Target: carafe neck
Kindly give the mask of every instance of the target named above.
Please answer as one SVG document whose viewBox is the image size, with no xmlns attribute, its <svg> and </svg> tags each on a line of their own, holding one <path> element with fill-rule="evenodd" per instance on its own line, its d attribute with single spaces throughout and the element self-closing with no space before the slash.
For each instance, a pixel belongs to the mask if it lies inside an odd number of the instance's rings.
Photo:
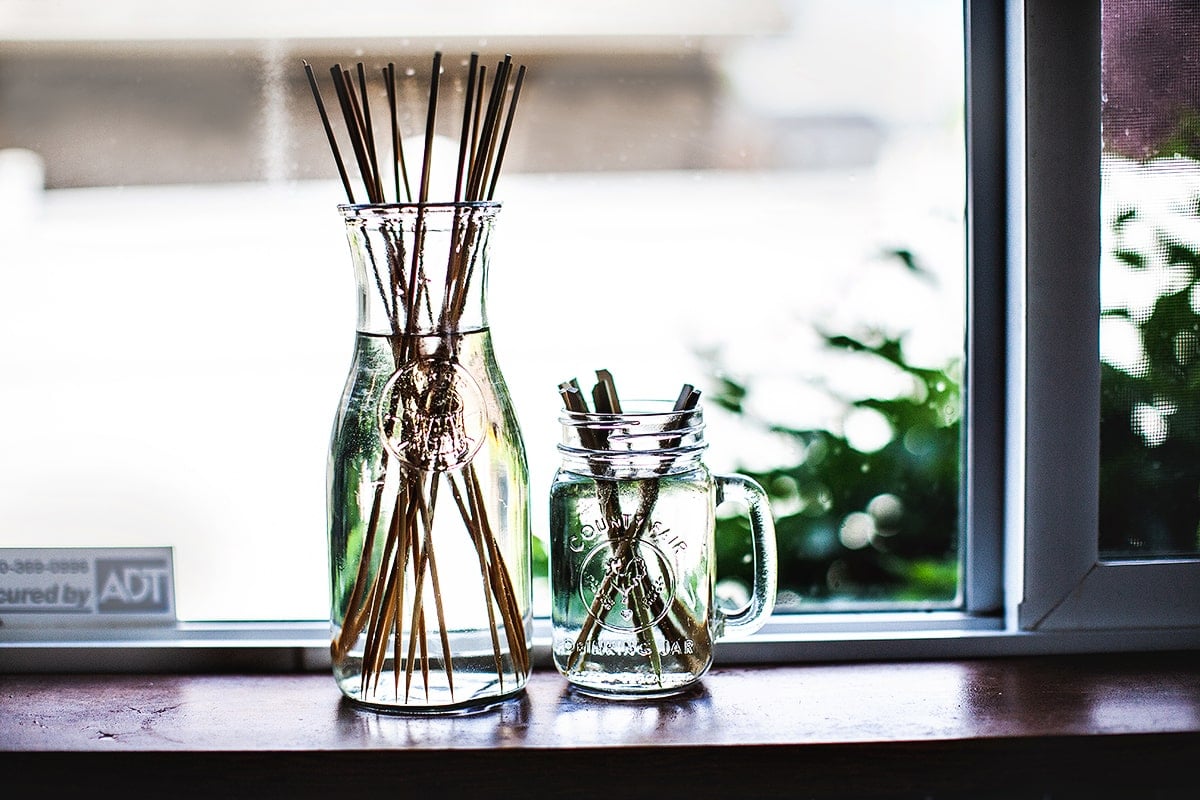
<svg viewBox="0 0 1200 800">
<path fill-rule="evenodd" d="M 364 333 L 393 336 L 444 335 L 487 329 L 486 301 L 491 233 L 500 204 L 488 202 L 465 203 L 376 204 L 340 206 L 353 262 L 358 293 L 358 330 Z"/>
</svg>

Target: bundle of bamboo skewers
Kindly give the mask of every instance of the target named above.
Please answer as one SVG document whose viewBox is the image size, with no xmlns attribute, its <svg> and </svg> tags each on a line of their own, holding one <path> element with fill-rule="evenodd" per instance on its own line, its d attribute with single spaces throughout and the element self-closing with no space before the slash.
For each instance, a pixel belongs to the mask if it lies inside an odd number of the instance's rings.
<svg viewBox="0 0 1200 800">
<path fill-rule="evenodd" d="M 496 682 L 501 692 L 522 686 L 531 666 L 527 638 L 528 600 L 517 589 L 489 510 L 494 506 L 470 457 L 439 460 L 439 443 L 408 442 L 408 452 L 382 446 L 353 581 L 344 600 L 344 619 L 336 620 L 331 651 L 336 664 L 361 647 L 361 682 L 355 698 L 379 697 L 379 678 L 389 670 L 395 675 L 391 694 L 397 704 L 406 704 L 419 674 L 428 700 L 433 670 L 440 671 L 454 704 L 456 670 L 445 600 L 464 579 L 482 581 Z M 453 196 L 455 215 L 447 253 L 427 253 L 425 220 L 431 206 L 430 185 L 443 56 L 440 52 L 433 55 L 419 180 L 414 195 L 401 132 L 395 63 L 380 70 L 389 116 L 382 122 L 372 114 L 370 84 L 361 61 L 354 72 L 335 64 L 330 70 L 344 132 L 368 204 L 416 204 L 413 239 L 405 245 L 389 240 L 385 254 L 378 254 L 374 284 L 386 316 L 394 379 L 381 397 L 378 416 L 385 444 L 397 426 L 421 430 L 409 417 L 425 414 L 428 430 L 464 429 L 455 389 L 461 335 L 459 329 L 477 273 L 475 255 L 467 245 L 477 222 L 467 204 L 492 201 L 526 70 L 521 65 L 514 76 L 511 55 L 499 62 L 488 86 L 488 72 L 473 52 L 467 67 Z M 434 520 L 456 514 L 477 558 L 476 575 L 439 574 L 437 552 L 447 545 L 433 536 Z M 348 203 L 356 204 L 356 194 L 313 68 L 303 63 Z M 439 278 L 445 272 L 444 288 L 431 289 L 431 269 Z M 440 653 L 435 655 L 430 629 L 436 629 Z M 420 403 L 407 403 L 419 383 Z M 434 352 L 427 351 L 430 337 L 438 343 Z"/>
<path fill-rule="evenodd" d="M 400 125 L 396 66 L 392 62 L 380 70 L 385 89 L 389 114 L 386 127 L 390 133 L 386 146 L 379 148 L 370 105 L 369 85 L 364 65 L 359 61 L 354 74 L 337 63 L 329 68 L 344 124 L 368 203 L 384 203 L 388 201 L 384 188 L 385 172 L 381 167 L 380 149 L 390 155 L 394 202 L 430 202 L 430 184 L 442 69 L 442 53 L 436 52 L 433 57 L 417 197 L 413 195 Z M 527 68 L 519 66 L 511 86 L 513 63 L 511 55 L 498 62 L 490 90 L 485 92 L 488 73 L 477 52 L 469 55 L 453 198 L 454 202 L 493 200 Z M 349 203 L 356 202 L 351 180 L 313 70 L 308 61 L 303 64 L 337 169 Z"/>
</svg>

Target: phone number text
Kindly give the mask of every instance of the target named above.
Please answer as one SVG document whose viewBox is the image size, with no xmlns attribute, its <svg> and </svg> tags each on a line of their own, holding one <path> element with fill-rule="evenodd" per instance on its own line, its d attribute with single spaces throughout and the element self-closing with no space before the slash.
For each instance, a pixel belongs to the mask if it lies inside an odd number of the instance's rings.
<svg viewBox="0 0 1200 800">
<path fill-rule="evenodd" d="M 18 559 L 14 560 L 0 559 L 0 575 L 12 574 L 19 575 L 70 575 L 87 574 L 90 570 L 89 560 L 84 559 L 52 559 L 48 560 L 34 559 Z"/>
</svg>

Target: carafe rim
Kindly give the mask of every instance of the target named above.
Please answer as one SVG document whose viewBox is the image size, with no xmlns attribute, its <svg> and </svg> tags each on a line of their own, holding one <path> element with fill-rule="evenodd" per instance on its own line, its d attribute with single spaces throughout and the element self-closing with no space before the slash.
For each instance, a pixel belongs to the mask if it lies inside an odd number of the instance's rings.
<svg viewBox="0 0 1200 800">
<path fill-rule="evenodd" d="M 438 201 L 416 202 L 362 203 L 343 203 L 336 206 L 342 215 L 349 218 L 357 216 L 376 215 L 387 213 L 415 213 L 421 210 L 431 211 L 446 210 L 488 210 L 499 211 L 502 207 L 501 201 Z"/>
</svg>

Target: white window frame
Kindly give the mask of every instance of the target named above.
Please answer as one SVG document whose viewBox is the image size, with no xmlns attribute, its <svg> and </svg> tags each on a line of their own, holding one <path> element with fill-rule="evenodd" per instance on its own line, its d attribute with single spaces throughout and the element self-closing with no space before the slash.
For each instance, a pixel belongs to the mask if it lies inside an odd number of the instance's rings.
<svg viewBox="0 0 1200 800">
<path fill-rule="evenodd" d="M 1099 78 L 1100 0 L 966 0 L 969 314 L 965 462 L 969 479 L 964 493 L 963 610 L 959 612 L 812 614 L 777 615 L 756 635 L 719 644 L 718 659 L 724 663 L 947 657 L 1200 648 L 1200 560 L 1103 561 L 1098 552 L 1099 382 L 1098 348 L 1100 196 Z M 328 664 L 326 621 L 278 623 L 185 623 L 164 627 L 88 632 L 0 631 L 0 671 L 199 669 L 238 666 L 277 670 L 325 668 Z M 549 621 L 537 620 L 534 653 L 548 666 Z"/>
</svg>

